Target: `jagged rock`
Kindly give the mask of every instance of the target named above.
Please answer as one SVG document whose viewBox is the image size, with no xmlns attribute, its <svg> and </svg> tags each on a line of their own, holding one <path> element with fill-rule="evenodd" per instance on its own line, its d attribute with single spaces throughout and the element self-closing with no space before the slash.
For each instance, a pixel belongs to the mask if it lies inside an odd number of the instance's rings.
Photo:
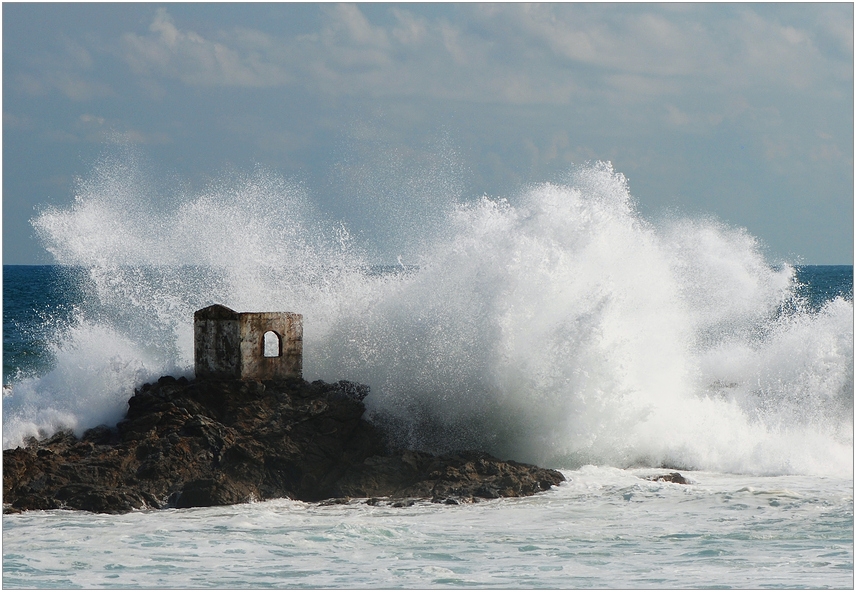
<svg viewBox="0 0 856 592">
<path fill-rule="evenodd" d="M 155 384 L 144 384 L 129 401 L 127 416 L 113 429 L 101 426 L 87 430 L 79 440 L 70 432 L 61 432 L 41 441 L 30 439 L 24 447 L 3 451 L 4 511 L 65 508 L 118 514 L 140 508 L 212 506 L 283 497 L 344 504 L 351 498 L 381 498 L 404 507 L 418 498 L 452 504 L 487 498 L 524 496 L 546 490 L 564 480 L 560 473 L 471 451 L 437 457 L 424 452 L 391 450 L 383 432 L 363 419 L 368 387 L 345 381 L 330 384 L 319 381 L 309 383 L 297 378 L 265 382 L 224 379 L 189 380 L 163 377 Z"/>
<path fill-rule="evenodd" d="M 673 472 L 668 474 L 662 475 L 658 475 L 648 478 L 648 480 L 655 481 L 660 481 L 676 483 L 681 484 L 690 484 L 690 481 L 684 477 L 678 472 Z"/>
</svg>

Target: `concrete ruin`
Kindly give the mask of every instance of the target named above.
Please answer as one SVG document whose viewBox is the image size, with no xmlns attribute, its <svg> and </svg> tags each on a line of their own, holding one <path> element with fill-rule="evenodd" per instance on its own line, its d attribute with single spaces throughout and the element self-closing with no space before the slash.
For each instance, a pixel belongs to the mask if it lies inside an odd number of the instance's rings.
<svg viewBox="0 0 856 592">
<path fill-rule="evenodd" d="M 195 377 L 239 378 L 245 380 L 268 380 L 293 377 L 302 378 L 302 314 L 286 312 L 237 312 L 225 306 L 215 304 L 194 312 Z"/>
</svg>

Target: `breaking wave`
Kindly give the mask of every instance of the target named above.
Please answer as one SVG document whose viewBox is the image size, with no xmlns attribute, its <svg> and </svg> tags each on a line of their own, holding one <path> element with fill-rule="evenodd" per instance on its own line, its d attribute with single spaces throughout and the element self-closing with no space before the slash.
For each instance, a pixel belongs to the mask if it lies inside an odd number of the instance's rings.
<svg viewBox="0 0 856 592">
<path fill-rule="evenodd" d="M 41 377 L 20 379 L 4 399 L 4 447 L 17 444 L 27 435 L 68 427 L 78 430 L 121 419 L 134 386 L 164 374 L 192 376 L 192 313 L 214 301 L 241 311 L 286 310 L 304 314 L 304 376 L 310 380 L 355 380 L 370 385 L 369 415 L 388 426 L 402 444 L 434 451 L 478 447 L 503 457 L 566 468 L 588 464 L 668 466 L 745 473 L 852 474 L 853 303 L 839 297 L 814 310 L 799 296 L 793 267 L 767 262 L 755 237 L 714 220 L 675 218 L 654 224 L 639 215 L 624 177 L 602 161 L 575 168 L 562 183 L 539 183 L 508 199 L 483 198 L 465 203 L 452 196 L 434 196 L 436 218 L 406 261 L 389 252 L 386 269 L 374 265 L 343 223 L 330 221 L 316 208 L 305 188 L 264 169 L 218 181 L 196 193 L 156 191 L 134 157 L 105 158 L 79 186 L 70 208 L 43 210 L 32 223 L 57 264 L 80 267 L 85 301 L 56 339 L 54 369 Z M 389 223 L 389 228 L 415 228 L 416 221 Z"/>
</svg>

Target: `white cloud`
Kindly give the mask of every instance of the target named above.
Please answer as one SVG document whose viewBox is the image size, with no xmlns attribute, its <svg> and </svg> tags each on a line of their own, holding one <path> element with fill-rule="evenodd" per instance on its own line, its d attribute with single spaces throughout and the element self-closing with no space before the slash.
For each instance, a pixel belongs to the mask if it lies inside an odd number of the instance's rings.
<svg viewBox="0 0 856 592">
<path fill-rule="evenodd" d="M 372 47 L 380 49 L 387 49 L 389 45 L 388 35 L 383 28 L 372 25 L 355 4 L 337 4 L 325 10 L 329 18 L 324 30 L 324 34 L 328 39 L 335 40 L 341 39 L 345 41 L 345 45 L 360 47 Z M 341 45 L 335 41 L 329 45 Z"/>
<path fill-rule="evenodd" d="M 93 71 L 94 61 L 90 51 L 77 42 L 65 36 L 60 36 L 56 41 L 59 46 L 57 54 L 29 56 L 30 67 L 24 72 L 20 72 L 13 77 L 13 88 L 28 95 L 37 96 L 46 95 L 56 90 L 73 101 L 87 101 L 95 98 L 115 96 L 115 92 L 109 84 L 97 79 L 97 72 Z"/>
<path fill-rule="evenodd" d="M 674 125 L 679 126 L 684 126 L 688 124 L 691 120 L 689 116 L 685 113 L 676 107 L 672 105 L 667 105 L 666 109 L 668 113 L 668 121 Z"/>
<path fill-rule="evenodd" d="M 195 86 L 276 86 L 294 83 L 323 94 L 373 97 L 405 96 L 517 104 L 572 104 L 582 100 L 631 105 L 666 101 L 689 114 L 680 101 L 705 92 L 712 113 L 698 113 L 699 122 L 722 121 L 734 96 L 762 90 L 805 91 L 824 86 L 838 63 L 818 50 L 809 26 L 783 22 L 761 7 L 706 5 L 694 10 L 677 10 L 649 5 L 630 5 L 625 9 L 603 5 L 551 4 L 463 5 L 453 23 L 422 6 L 389 7 L 390 23 L 383 25 L 372 23 L 358 5 L 324 5 L 320 29 L 307 35 L 282 38 L 249 28 L 222 29 L 213 41 L 175 24 L 165 8 L 158 9 L 148 35 L 124 34 L 125 56 L 136 72 L 151 78 L 173 78 Z M 824 16 L 815 30 L 834 31 L 843 44 L 853 24 L 837 12 L 838 20 Z"/>
<path fill-rule="evenodd" d="M 81 124 L 88 125 L 102 126 L 106 123 L 106 119 L 102 117 L 89 114 L 84 114 L 79 116 L 78 120 Z"/>
<path fill-rule="evenodd" d="M 149 29 L 151 34 L 146 37 L 127 32 L 122 38 L 125 59 L 136 72 L 145 76 L 161 76 L 178 79 L 191 86 L 244 86 L 253 87 L 276 86 L 287 82 L 289 78 L 284 69 L 254 51 L 242 51 L 231 48 L 225 44 L 208 40 L 193 31 L 178 29 L 165 8 L 159 8 Z M 257 46 L 266 44 L 266 36 L 260 33 L 253 33 L 244 29 L 237 32 L 235 36 L 245 43 L 250 40 Z"/>
<path fill-rule="evenodd" d="M 427 29 L 427 19 L 414 15 L 410 12 L 399 8 L 393 8 L 392 13 L 398 22 L 392 29 L 392 35 L 398 42 L 404 46 L 419 46 L 425 39 L 428 34 Z"/>
<path fill-rule="evenodd" d="M 33 96 L 45 95 L 53 91 L 57 90 L 73 101 L 86 101 L 95 98 L 116 95 L 109 85 L 88 79 L 71 72 L 45 72 L 38 76 L 23 74 L 15 77 L 15 87 L 20 91 Z"/>
<path fill-rule="evenodd" d="M 721 199 L 699 181 L 725 182 L 709 171 L 721 169 L 730 195 L 779 191 L 795 201 L 803 195 L 841 196 L 852 208 L 853 7 L 840 4 L 501 4 L 294 5 L 217 9 L 205 4 L 140 6 L 93 24 L 91 18 L 75 22 L 75 8 L 66 27 L 73 39 L 54 34 L 54 23 L 40 24 L 35 11 L 4 54 L 6 127 L 12 136 L 80 143 L 122 137 L 136 143 L 169 144 L 163 154 L 195 153 L 175 165 L 180 168 L 257 158 L 320 177 L 342 135 L 368 153 L 381 145 L 408 156 L 447 126 L 471 168 L 476 191 L 504 191 L 518 182 L 551 178 L 569 162 L 611 158 L 648 200 Z M 368 118 L 363 135 L 347 133 L 355 118 Z M 31 29 L 45 33 L 28 39 L 21 32 Z"/>
</svg>

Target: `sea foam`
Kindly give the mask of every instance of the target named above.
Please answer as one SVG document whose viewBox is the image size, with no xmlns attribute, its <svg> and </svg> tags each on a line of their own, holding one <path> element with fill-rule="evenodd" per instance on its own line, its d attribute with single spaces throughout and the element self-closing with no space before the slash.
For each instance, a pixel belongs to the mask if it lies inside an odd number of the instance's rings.
<svg viewBox="0 0 856 592">
<path fill-rule="evenodd" d="M 443 222 L 434 220 L 405 265 L 379 272 L 345 224 L 325 218 L 305 188 L 262 168 L 218 181 L 196 193 L 155 191 L 134 157 L 105 158 L 79 186 L 72 206 L 43 210 L 32 222 L 44 245 L 60 264 L 84 267 L 86 300 L 72 326 L 57 338 L 56 367 L 45 376 L 20 380 L 4 400 L 4 447 L 19 444 L 24 436 L 67 426 L 77 430 L 121 418 L 133 386 L 166 373 L 192 376 L 192 313 L 214 301 L 242 311 L 285 310 L 304 314 L 304 374 L 307 379 L 352 379 L 372 386 L 368 415 L 388 427 L 401 444 L 433 451 L 477 447 L 503 457 L 566 468 L 591 464 L 676 467 L 746 473 L 852 474 L 853 304 L 838 297 L 815 312 L 798 299 L 793 267 L 766 261 L 760 243 L 746 231 L 709 219 L 675 218 L 653 223 L 639 215 L 625 178 L 602 161 L 574 168 L 562 182 L 532 185 L 518 195 L 463 202 L 452 196 L 435 200 Z"/>
</svg>

